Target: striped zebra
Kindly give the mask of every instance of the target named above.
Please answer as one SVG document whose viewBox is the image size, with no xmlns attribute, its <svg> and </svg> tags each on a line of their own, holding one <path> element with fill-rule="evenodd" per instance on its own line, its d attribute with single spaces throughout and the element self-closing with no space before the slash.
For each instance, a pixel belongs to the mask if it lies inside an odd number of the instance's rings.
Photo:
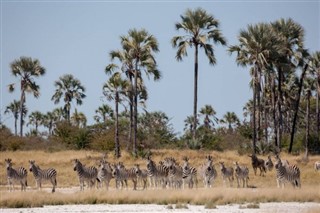
<svg viewBox="0 0 320 213">
<path fill-rule="evenodd" d="M 266 167 L 268 171 L 272 171 L 272 170 L 274 166 L 273 162 L 272 161 L 271 156 L 269 155 L 267 160 L 265 162 L 265 167 Z"/>
<path fill-rule="evenodd" d="M 157 186 L 157 168 L 156 163 L 152 160 L 150 156 L 148 156 L 146 160 L 147 160 L 147 174 L 149 182 L 149 186 L 152 187 L 156 188 Z"/>
<path fill-rule="evenodd" d="M 182 169 L 183 175 L 182 174 L 183 184 L 183 189 L 185 186 L 186 181 L 188 183 L 188 188 L 193 188 L 193 184 L 195 183 L 197 188 L 198 181 L 197 178 L 197 169 L 191 166 L 190 166 L 189 162 L 189 158 L 188 157 L 184 157 L 183 160 L 183 167 L 182 165 L 183 171 Z"/>
<path fill-rule="evenodd" d="M 222 177 L 223 179 L 224 185 L 226 185 L 226 180 L 227 178 L 229 182 L 231 187 L 233 186 L 234 176 L 234 169 L 231 167 L 225 167 L 224 162 L 219 162 L 221 170 Z"/>
<path fill-rule="evenodd" d="M 213 159 L 212 156 L 209 155 L 205 157 L 206 159 L 206 161 L 201 165 L 199 169 L 199 173 L 203 180 L 204 185 L 206 188 L 210 187 L 211 188 L 213 183 L 217 176 L 217 172 L 215 168 L 213 163 Z"/>
<path fill-rule="evenodd" d="M 127 172 L 122 162 L 120 162 L 116 164 L 112 164 L 112 175 L 115 180 L 117 190 L 118 189 L 119 189 L 121 184 L 121 188 L 126 187 L 127 190 L 128 186 L 128 182 L 127 184 L 128 177 Z"/>
<path fill-rule="evenodd" d="M 300 169 L 295 165 L 289 165 L 287 166 L 283 165 L 283 164 L 280 158 L 279 157 L 275 165 L 276 173 L 277 184 L 278 188 L 282 187 L 283 189 L 285 185 L 285 182 L 289 182 L 294 186 L 292 187 L 297 187 L 301 188 L 300 175 Z"/>
<path fill-rule="evenodd" d="M 40 191 L 41 187 L 41 185 L 43 180 L 49 180 L 51 183 L 53 187 L 52 189 L 52 193 L 54 193 L 57 185 L 57 179 L 56 181 L 57 172 L 54 168 L 42 169 L 37 165 L 36 165 L 34 160 L 29 160 L 30 166 L 29 170 L 33 173 L 36 183 L 36 185 Z"/>
<path fill-rule="evenodd" d="M 315 171 L 320 171 L 320 161 L 316 161 L 314 164 L 314 167 Z"/>
<path fill-rule="evenodd" d="M 20 167 L 16 169 L 12 168 L 12 159 L 5 159 L 7 174 L 7 178 L 9 191 L 15 190 L 14 189 L 14 182 L 16 181 L 20 182 L 21 186 L 21 191 L 26 191 L 27 183 L 27 170 L 25 169 L 26 168 Z"/>
<path fill-rule="evenodd" d="M 102 184 L 105 183 L 106 187 L 107 191 L 108 190 L 110 181 L 112 178 L 112 170 L 110 164 L 103 159 L 104 160 L 101 160 L 99 165 L 97 177 L 98 185 L 98 187 L 102 187 Z"/>
<path fill-rule="evenodd" d="M 80 188 L 80 192 L 84 190 L 84 183 L 86 180 L 88 187 L 92 188 L 93 185 L 94 187 L 97 178 L 98 172 L 97 168 L 93 166 L 89 167 L 84 166 L 78 159 L 74 159 L 74 171 L 76 171 L 79 179 Z"/>
<path fill-rule="evenodd" d="M 255 176 L 258 168 L 260 171 L 260 176 L 264 176 L 264 173 L 266 173 L 265 161 L 264 160 L 259 158 L 254 154 L 250 155 L 248 155 L 251 159 L 252 165 L 254 172 Z"/>
<path fill-rule="evenodd" d="M 180 165 L 175 162 L 172 162 L 168 167 L 168 180 L 172 188 L 181 188 L 182 185 L 183 169 Z"/>
<path fill-rule="evenodd" d="M 240 187 L 240 183 L 242 180 L 243 184 L 243 188 L 246 187 L 248 187 L 249 173 L 249 168 L 248 170 L 247 166 L 240 166 L 238 163 L 238 162 L 233 163 L 235 164 L 235 175 L 237 180 L 238 188 Z"/>
<path fill-rule="evenodd" d="M 147 174 L 147 170 L 141 170 L 139 164 L 134 164 L 134 168 L 133 166 L 137 179 L 137 184 L 140 183 L 142 184 L 143 190 L 146 189 L 147 185 L 147 179 L 148 175 Z"/>
<path fill-rule="evenodd" d="M 169 181 L 168 178 L 169 168 L 165 165 L 164 161 L 159 161 L 159 163 L 157 166 L 156 164 L 157 181 L 157 186 L 162 186 L 162 188 L 165 188 L 167 185 Z"/>
</svg>

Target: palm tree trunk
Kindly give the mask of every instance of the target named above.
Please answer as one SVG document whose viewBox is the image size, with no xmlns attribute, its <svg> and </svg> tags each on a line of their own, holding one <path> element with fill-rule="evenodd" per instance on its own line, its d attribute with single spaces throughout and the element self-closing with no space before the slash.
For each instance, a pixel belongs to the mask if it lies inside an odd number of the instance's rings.
<svg viewBox="0 0 320 213">
<path fill-rule="evenodd" d="M 136 157 L 137 155 L 137 118 L 138 112 L 137 105 L 138 93 L 137 95 L 138 81 L 138 60 L 137 58 L 136 64 L 134 76 L 134 111 L 133 116 L 134 126 L 134 130 L 133 153 Z"/>
<path fill-rule="evenodd" d="M 295 132 L 296 125 L 298 112 L 299 108 L 301 93 L 303 85 L 304 78 L 307 70 L 308 68 L 308 64 L 306 64 L 301 74 L 299 85 L 299 91 L 298 89 L 297 99 L 295 104 L 294 115 L 292 127 L 291 132 L 290 143 L 288 152 L 291 153 L 292 151 L 293 144 Z"/>
<path fill-rule="evenodd" d="M 317 134 L 317 142 L 320 143 L 320 111 L 319 107 L 320 91 L 320 70 L 318 70 L 317 73 L 318 77 L 317 75 L 317 85 L 316 102 L 316 108 L 317 124 L 317 128 L 316 126 Z"/>
<path fill-rule="evenodd" d="M 23 108 L 25 101 L 25 92 L 23 88 L 23 84 L 21 81 L 21 91 L 20 106 L 20 137 L 24 136 L 23 135 L 23 122 L 24 124 L 23 117 Z"/>
<path fill-rule="evenodd" d="M 119 96 L 118 92 L 116 92 L 115 99 L 115 154 L 116 158 L 119 158 L 120 156 L 120 151 L 119 136 L 119 132 L 118 115 L 118 110 Z"/>
<path fill-rule="evenodd" d="M 282 69 L 280 66 L 278 69 L 278 98 L 277 102 L 278 106 L 278 127 L 277 125 L 278 131 L 277 129 L 278 136 L 277 134 L 278 146 L 279 150 L 281 150 L 282 131 L 282 105 L 281 107 L 282 103 Z"/>
<path fill-rule="evenodd" d="M 198 80 L 198 45 L 195 45 L 195 53 L 194 58 L 195 56 L 194 73 L 194 99 L 193 114 L 194 118 L 193 125 L 193 140 L 197 139 L 196 138 L 197 122 L 197 100 Z"/>
<path fill-rule="evenodd" d="M 253 144 L 253 153 L 256 153 L 256 107 L 257 91 L 256 79 L 257 77 L 257 70 L 255 69 L 257 69 L 255 66 L 254 70 L 254 74 L 253 91 L 253 138 L 252 136 L 253 142 L 252 140 Z"/>
<path fill-rule="evenodd" d="M 307 94 L 307 99 L 306 116 L 306 136 L 305 140 L 306 138 L 305 147 L 305 154 L 304 158 L 307 159 L 308 159 L 308 153 L 309 137 L 310 133 L 309 135 L 310 115 L 310 101 L 311 91 L 308 91 Z"/>
<path fill-rule="evenodd" d="M 17 136 L 17 122 L 18 118 L 16 116 L 14 122 L 15 132 L 15 136 Z"/>
<path fill-rule="evenodd" d="M 278 147 L 277 127 L 277 123 L 276 108 L 276 97 L 275 80 L 273 72 L 271 75 L 272 75 L 271 81 L 272 93 L 271 92 L 272 96 L 272 107 L 273 119 L 274 129 L 275 146 Z"/>
</svg>

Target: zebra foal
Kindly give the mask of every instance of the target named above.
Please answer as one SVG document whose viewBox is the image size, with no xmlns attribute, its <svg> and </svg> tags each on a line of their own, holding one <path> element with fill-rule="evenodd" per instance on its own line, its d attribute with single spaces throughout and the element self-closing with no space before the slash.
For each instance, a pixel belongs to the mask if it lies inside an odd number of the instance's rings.
<svg viewBox="0 0 320 213">
<path fill-rule="evenodd" d="M 197 169 L 191 166 L 190 166 L 189 162 L 189 158 L 188 157 L 184 157 L 183 160 L 183 164 L 182 168 L 183 168 L 182 172 L 183 172 L 182 176 L 183 182 L 183 189 L 185 186 L 186 181 L 188 183 L 188 188 L 193 188 L 193 184 L 195 183 L 197 188 L 198 181 L 197 178 Z"/>
<path fill-rule="evenodd" d="M 105 183 L 106 187 L 107 191 L 108 190 L 110 181 L 112 178 L 112 169 L 109 163 L 104 160 L 101 160 L 99 165 L 97 177 L 98 185 L 98 187 L 102 187 L 103 182 Z"/>
<path fill-rule="evenodd" d="M 224 184 L 226 185 L 226 179 L 228 179 L 231 187 L 232 187 L 234 179 L 234 169 L 231 167 L 225 167 L 224 162 L 219 162 L 221 170 L 221 172 Z"/>
<path fill-rule="evenodd" d="M 249 172 L 249 168 L 248 170 L 247 166 L 241 166 L 237 163 L 239 162 L 234 162 L 235 168 L 235 175 L 237 180 L 238 188 L 240 187 L 240 183 L 242 180 L 243 184 L 243 188 L 246 187 L 248 187 Z"/>
<path fill-rule="evenodd" d="M 211 188 L 213 183 L 217 176 L 217 172 L 213 164 L 213 160 L 212 156 L 209 155 L 205 157 L 206 159 L 206 161 L 200 166 L 199 171 L 201 172 L 199 172 L 203 180 L 204 185 L 207 189 L 209 187 Z"/>
<path fill-rule="evenodd" d="M 56 189 L 57 183 L 56 178 L 57 174 L 56 170 L 54 168 L 42 169 L 37 165 L 36 165 L 34 160 L 29 160 L 30 166 L 29 170 L 33 173 L 36 183 L 36 185 L 40 191 L 42 185 L 42 181 L 45 180 L 49 180 L 52 184 L 53 185 L 52 192 L 53 194 L 55 191 L 55 187 Z"/>
<path fill-rule="evenodd" d="M 74 171 L 76 171 L 79 179 L 80 187 L 80 191 L 84 190 L 84 182 L 86 181 L 89 187 L 91 188 L 95 183 L 97 178 L 98 172 L 97 168 L 93 166 L 89 167 L 85 167 L 78 159 L 74 159 Z"/>
<path fill-rule="evenodd" d="M 27 170 L 25 169 L 26 168 L 20 167 L 17 169 L 13 169 L 12 166 L 12 159 L 5 159 L 7 175 L 8 186 L 9 190 L 10 191 L 14 190 L 14 182 L 16 181 L 20 182 L 21 186 L 21 191 L 26 191 L 27 181 Z"/>
</svg>

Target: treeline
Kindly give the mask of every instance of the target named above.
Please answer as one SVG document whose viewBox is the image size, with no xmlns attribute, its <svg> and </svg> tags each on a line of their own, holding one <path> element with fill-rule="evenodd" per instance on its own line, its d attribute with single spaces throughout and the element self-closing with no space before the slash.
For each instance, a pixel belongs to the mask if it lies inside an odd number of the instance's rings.
<svg viewBox="0 0 320 213">
<path fill-rule="evenodd" d="M 10 140 L 17 140 L 19 144 L 30 137 L 40 137 L 48 143 L 57 143 L 68 148 L 82 149 L 86 148 L 108 150 L 114 150 L 116 156 L 120 157 L 122 148 L 136 155 L 143 154 L 152 148 L 182 148 L 223 150 L 228 149 L 236 149 L 240 152 L 278 152 L 284 149 L 289 152 L 298 152 L 305 149 L 306 158 L 309 152 L 320 153 L 319 127 L 320 123 L 319 105 L 320 89 L 320 52 L 311 53 L 304 47 L 304 31 L 302 26 L 291 19 L 282 19 L 269 23 L 261 23 L 250 25 L 240 31 L 237 44 L 228 46 L 227 42 L 219 28 L 219 21 L 200 7 L 193 10 L 189 9 L 181 16 L 181 20 L 174 25 L 177 30 L 182 30 L 184 34 L 172 37 L 172 47 L 177 49 L 176 60 L 181 61 L 186 57 L 188 48 L 194 49 L 194 93 L 193 114 L 185 119 L 185 128 L 183 133 L 177 135 L 167 115 L 163 112 L 148 112 L 145 106 L 148 96 L 145 79 L 161 80 L 162 73 L 158 68 L 155 55 L 159 51 L 157 39 L 145 30 L 130 29 L 127 35 L 120 36 L 120 50 L 109 51 L 110 62 L 105 69 L 107 80 L 101 89 L 107 103 L 97 108 L 94 125 L 87 126 L 86 114 L 71 108 L 74 104 L 81 105 L 86 96 L 86 90 L 79 80 L 69 74 L 64 75 L 54 82 L 55 90 L 50 100 L 57 104 L 64 102 L 63 106 L 46 113 L 35 111 L 31 112 L 28 117 L 27 94 L 33 94 L 37 99 L 40 89 L 35 79 L 45 74 L 46 70 L 37 59 L 21 57 L 10 64 L 12 74 L 19 78 L 20 100 L 15 100 L 7 106 L 5 113 L 11 113 L 15 121 L 14 135 L 3 126 L 0 134 L 5 140 L 1 144 L 1 149 L 15 149 Z M 203 50 L 211 66 L 216 64 L 214 49 L 215 45 L 226 46 L 229 53 L 235 53 L 238 65 L 247 67 L 252 79 L 250 83 L 253 92 L 252 97 L 243 108 L 245 120 L 240 121 L 235 113 L 229 111 L 221 118 L 217 118 L 213 106 L 205 105 L 198 111 L 198 52 Z M 29 133 L 23 134 L 24 124 L 34 126 Z M 39 125 L 46 129 L 45 135 L 39 132 Z M 9 84 L 9 91 L 14 91 L 17 85 Z M 18 138 L 18 120 L 20 125 L 20 137 L 26 136 L 27 138 Z"/>
</svg>

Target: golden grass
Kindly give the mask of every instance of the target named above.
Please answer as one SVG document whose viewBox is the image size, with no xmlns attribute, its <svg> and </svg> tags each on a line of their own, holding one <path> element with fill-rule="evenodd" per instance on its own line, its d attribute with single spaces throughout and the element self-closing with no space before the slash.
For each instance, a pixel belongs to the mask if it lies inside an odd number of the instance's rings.
<svg viewBox="0 0 320 213">
<path fill-rule="evenodd" d="M 73 170 L 73 166 L 72 159 L 78 158 L 82 162 L 88 166 L 96 166 L 102 155 L 101 153 L 92 151 L 64 151 L 51 153 L 42 151 L 27 151 L 5 152 L 0 152 L 0 207 L 31 207 L 47 205 L 70 204 L 91 204 L 100 203 L 121 204 L 126 203 L 130 204 L 137 203 L 144 204 L 149 203 L 166 204 L 187 203 L 201 205 L 214 206 L 219 204 L 240 203 L 279 202 L 320 202 L 320 172 L 315 172 L 313 168 L 313 162 L 320 160 L 320 156 L 311 156 L 308 163 L 304 163 L 300 162 L 301 156 L 291 156 L 286 154 L 282 154 L 282 158 L 286 159 L 292 164 L 297 164 L 301 171 L 301 175 L 302 189 L 294 189 L 291 185 L 287 184 L 285 189 L 278 189 L 276 185 L 275 175 L 275 171 L 267 172 L 266 177 L 254 176 L 250 159 L 247 155 L 240 156 L 235 152 L 231 151 L 221 152 L 212 152 L 185 150 L 154 150 L 152 158 L 157 162 L 165 157 L 173 156 L 181 162 L 183 156 L 189 156 L 191 165 L 198 167 L 203 161 L 205 155 L 210 154 L 213 156 L 218 172 L 218 178 L 211 189 L 204 189 L 201 181 L 199 181 L 199 189 L 174 190 L 170 189 L 149 189 L 145 191 L 132 191 L 131 182 L 129 190 L 120 190 L 118 191 L 114 189 L 114 180 L 111 181 L 111 188 L 108 192 L 104 189 L 96 190 L 89 190 L 87 189 L 83 192 L 79 192 L 79 187 L 77 175 Z M 12 192 L 7 191 L 6 171 L 4 159 L 11 158 L 15 167 L 23 166 L 29 170 L 29 165 L 28 160 L 34 160 L 43 168 L 54 167 L 58 173 L 57 181 L 58 187 L 53 195 L 47 190 L 39 191 L 35 190 L 35 182 L 32 174 L 29 171 L 28 180 L 28 188 L 26 192 L 20 192 L 20 186 L 16 185 L 16 191 Z M 231 166 L 235 160 L 249 167 L 250 173 L 249 185 L 257 188 L 236 188 L 236 181 L 234 181 L 234 188 L 224 187 L 220 173 L 220 169 L 216 162 L 224 161 L 227 166 Z M 142 169 L 146 167 L 146 161 L 143 159 L 134 159 L 127 153 L 123 153 L 119 160 L 129 167 L 136 163 L 140 164 Z M 107 159 L 110 163 L 119 161 L 113 157 L 112 153 L 108 153 Z M 51 184 L 45 183 L 43 187 L 50 188 Z M 64 188 L 69 189 L 73 187 L 71 191 L 66 192 Z M 266 155 L 262 157 L 266 160 Z"/>
</svg>

